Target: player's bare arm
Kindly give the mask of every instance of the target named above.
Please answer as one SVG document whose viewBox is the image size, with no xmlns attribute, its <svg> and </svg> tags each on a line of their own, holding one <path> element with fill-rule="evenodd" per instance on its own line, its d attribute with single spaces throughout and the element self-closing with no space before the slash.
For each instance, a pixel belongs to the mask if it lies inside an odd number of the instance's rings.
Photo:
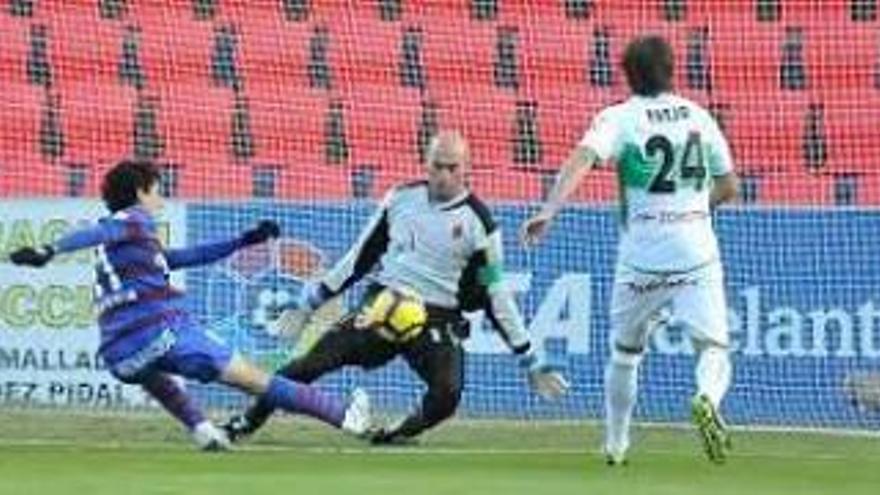
<svg viewBox="0 0 880 495">
<path fill-rule="evenodd" d="M 559 212 L 569 196 L 575 191 L 583 178 L 599 161 L 597 154 L 590 148 L 578 146 L 572 150 L 557 176 L 554 186 L 541 210 L 522 225 L 521 232 L 521 241 L 527 245 L 532 245 L 538 242 L 545 234 L 555 216 Z"/>
<path fill-rule="evenodd" d="M 731 172 L 724 175 L 714 178 L 714 182 L 710 197 L 710 205 L 714 207 L 724 203 L 730 202 L 735 200 L 739 191 L 739 178 L 735 172 Z"/>
</svg>

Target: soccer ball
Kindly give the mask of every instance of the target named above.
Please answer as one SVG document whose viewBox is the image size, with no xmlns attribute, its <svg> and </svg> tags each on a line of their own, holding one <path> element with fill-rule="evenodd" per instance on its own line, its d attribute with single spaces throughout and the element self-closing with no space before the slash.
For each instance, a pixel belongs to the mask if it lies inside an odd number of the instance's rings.
<svg viewBox="0 0 880 495">
<path fill-rule="evenodd" d="M 418 336 L 423 329 L 427 320 L 427 313 L 424 303 L 418 295 L 410 291 L 401 291 L 385 288 L 374 297 L 364 310 L 360 316 L 359 326 L 372 328 L 384 338 L 393 342 L 406 342 Z"/>
</svg>

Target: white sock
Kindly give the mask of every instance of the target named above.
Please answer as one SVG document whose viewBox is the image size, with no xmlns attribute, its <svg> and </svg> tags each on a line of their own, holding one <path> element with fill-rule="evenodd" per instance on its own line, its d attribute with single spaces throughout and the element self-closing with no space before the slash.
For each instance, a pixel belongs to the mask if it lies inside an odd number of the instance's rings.
<svg viewBox="0 0 880 495">
<path fill-rule="evenodd" d="M 630 441 L 629 433 L 632 414 L 636 399 L 637 389 L 639 356 L 630 356 L 619 354 L 616 351 L 606 369 L 605 392 L 606 418 L 605 445 L 606 452 L 619 459 L 623 457 L 629 447 Z"/>
<path fill-rule="evenodd" d="M 717 346 L 710 345 L 701 352 L 696 367 L 696 379 L 698 394 L 706 395 L 710 401 L 716 408 L 720 407 L 721 402 L 728 389 L 731 379 L 731 366 L 728 351 Z"/>
</svg>

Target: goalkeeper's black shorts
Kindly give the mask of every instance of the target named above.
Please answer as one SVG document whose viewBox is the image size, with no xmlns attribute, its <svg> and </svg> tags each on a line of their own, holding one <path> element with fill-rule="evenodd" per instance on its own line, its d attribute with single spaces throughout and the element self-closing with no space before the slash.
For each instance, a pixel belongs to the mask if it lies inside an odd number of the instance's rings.
<svg viewBox="0 0 880 495">
<path fill-rule="evenodd" d="M 428 318 L 424 330 L 417 336 L 408 342 L 392 342 L 380 336 L 377 332 L 355 327 L 355 320 L 363 305 L 367 304 L 383 288 L 375 284 L 369 288 L 358 308 L 345 316 L 324 333 L 309 351 L 286 366 L 281 372 L 287 377 L 302 382 L 309 383 L 326 374 L 347 366 L 357 366 L 370 370 L 384 365 L 400 355 L 429 387 L 438 386 L 460 389 L 463 379 L 464 360 L 462 342 L 468 336 L 468 322 L 460 311 L 427 306 Z"/>
</svg>

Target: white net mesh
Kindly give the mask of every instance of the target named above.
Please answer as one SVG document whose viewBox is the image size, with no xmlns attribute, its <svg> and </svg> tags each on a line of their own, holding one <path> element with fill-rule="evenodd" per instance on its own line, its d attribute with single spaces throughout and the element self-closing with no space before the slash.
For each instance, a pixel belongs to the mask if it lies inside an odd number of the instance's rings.
<svg viewBox="0 0 880 495">
<path fill-rule="evenodd" d="M 300 283 L 340 257 L 387 186 L 419 175 L 423 146 L 438 127 L 459 128 L 470 138 L 474 157 L 473 188 L 490 203 L 505 232 L 508 269 L 534 333 L 571 376 L 573 391 L 561 404 L 544 404 L 530 394 L 520 373 L 497 339 L 481 330 L 471 339 L 462 415 L 513 418 L 595 418 L 601 415 L 601 376 L 607 356 L 607 308 L 616 237 L 614 173 L 608 168 L 589 177 L 543 248 L 527 253 L 515 243 L 514 233 L 596 111 L 628 94 L 619 62 L 625 42 L 641 32 L 667 35 L 676 51 L 678 90 L 715 111 L 730 138 L 744 183 L 742 204 L 722 210 L 717 220 L 726 266 L 736 352 L 734 385 L 726 405 L 733 423 L 831 427 L 875 427 L 880 419 L 870 406 L 880 346 L 880 312 L 876 298 L 876 206 L 880 201 L 875 122 L 880 107 L 877 9 L 874 1 L 533 0 L 529 1 L 239 1 L 9 0 L 0 13 L 0 252 L 50 240 L 75 222 L 99 216 L 98 191 L 101 175 L 119 158 L 134 156 L 155 160 L 165 172 L 164 190 L 174 201 L 167 218 L 172 244 L 230 237 L 265 216 L 282 222 L 286 236 L 276 251 L 254 249 L 213 267 L 178 275 L 200 320 L 268 368 L 280 364 L 294 350 L 253 324 L 253 316 L 272 289 L 295 293 Z M 82 294 L 91 279 L 89 255 L 79 255 L 35 275 L 0 264 L 0 399 L 4 405 L 49 403 L 126 409 L 140 401 L 134 392 L 120 403 L 116 386 L 93 357 L 97 333 Z M 693 354 L 686 340 L 673 330 L 656 334 L 643 373 L 639 418 L 654 421 L 682 421 L 692 384 Z M 333 390 L 348 390 L 354 382 L 367 385 L 385 409 L 404 410 L 420 394 L 419 383 L 401 362 L 374 373 L 345 372 L 321 382 Z M 201 396 L 214 406 L 242 405 L 237 395 L 211 387 Z"/>
</svg>

